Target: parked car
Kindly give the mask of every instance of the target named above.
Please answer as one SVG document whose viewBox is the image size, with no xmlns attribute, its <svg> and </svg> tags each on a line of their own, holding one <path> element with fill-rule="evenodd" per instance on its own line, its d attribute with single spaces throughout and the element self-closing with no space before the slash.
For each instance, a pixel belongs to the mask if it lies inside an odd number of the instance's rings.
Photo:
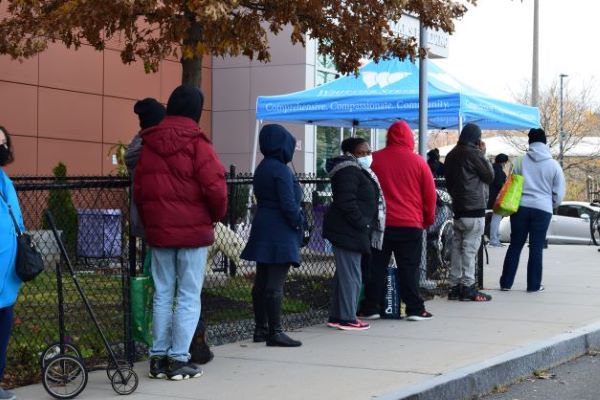
<svg viewBox="0 0 600 400">
<path fill-rule="evenodd" d="M 597 203 L 591 204 L 586 202 L 574 201 L 563 201 L 553 215 L 548 230 L 547 237 L 548 243 L 561 244 L 592 244 L 590 229 L 590 219 L 600 213 L 600 207 Z M 501 242 L 510 242 L 510 218 L 504 218 L 500 224 L 499 232 Z"/>
</svg>

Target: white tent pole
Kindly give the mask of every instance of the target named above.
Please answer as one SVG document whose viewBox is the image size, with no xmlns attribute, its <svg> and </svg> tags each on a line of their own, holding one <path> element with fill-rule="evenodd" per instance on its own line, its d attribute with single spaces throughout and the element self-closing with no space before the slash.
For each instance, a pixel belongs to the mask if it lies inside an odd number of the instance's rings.
<svg viewBox="0 0 600 400">
<path fill-rule="evenodd" d="M 375 149 L 375 142 L 376 144 L 375 137 L 375 129 L 371 128 L 370 131 L 370 146 L 373 152 Z"/>
<path fill-rule="evenodd" d="M 251 171 L 249 171 L 253 174 L 255 170 L 256 166 L 257 153 L 258 147 L 258 141 L 260 125 L 262 124 L 262 120 L 257 120 L 256 122 L 255 129 L 255 133 L 254 137 L 253 148 L 251 166 Z"/>
<path fill-rule="evenodd" d="M 458 119 L 458 132 L 459 136 L 461 131 L 462 131 L 463 125 L 463 120 L 462 115 L 459 114 Z"/>
</svg>

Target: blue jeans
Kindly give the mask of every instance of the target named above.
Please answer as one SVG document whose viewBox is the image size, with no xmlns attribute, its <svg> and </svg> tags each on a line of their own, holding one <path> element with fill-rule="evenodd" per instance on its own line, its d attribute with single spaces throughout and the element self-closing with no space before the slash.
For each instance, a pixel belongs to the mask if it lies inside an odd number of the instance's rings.
<svg viewBox="0 0 600 400">
<path fill-rule="evenodd" d="M 519 263 L 520 255 L 528 236 L 529 236 L 529 256 L 527 266 L 527 291 L 536 291 L 541 287 L 542 276 L 543 249 L 548 227 L 553 214 L 538 209 L 526 207 L 520 207 L 517 212 L 510 217 L 511 227 L 511 238 L 509 247 L 504 260 L 502 275 L 500 279 L 500 286 L 503 288 L 512 288 Z"/>
<path fill-rule="evenodd" d="M 152 265 L 151 269 L 155 288 L 153 308 L 153 345 L 149 356 L 168 356 L 179 361 L 187 362 L 190 356 L 189 349 L 200 316 L 201 308 L 200 297 L 203 283 L 208 247 L 198 248 L 152 248 Z"/>
</svg>

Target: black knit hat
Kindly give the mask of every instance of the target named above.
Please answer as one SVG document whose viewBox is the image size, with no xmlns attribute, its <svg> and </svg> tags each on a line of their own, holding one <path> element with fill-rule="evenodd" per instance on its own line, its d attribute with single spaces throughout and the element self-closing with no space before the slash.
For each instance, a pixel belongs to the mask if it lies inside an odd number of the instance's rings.
<svg viewBox="0 0 600 400">
<path fill-rule="evenodd" d="M 481 130 L 479 126 L 473 123 L 467 123 L 463 128 L 460 134 L 459 138 L 459 142 L 465 143 L 478 144 L 481 139 L 482 134 Z"/>
<path fill-rule="evenodd" d="M 167 108 L 167 115 L 176 116 L 181 116 L 190 118 L 197 122 L 199 122 L 201 116 L 203 104 L 203 94 L 198 87 L 187 85 L 183 85 L 176 88 L 172 93 L 168 101 Z"/>
<path fill-rule="evenodd" d="M 508 162 L 508 156 L 502 152 L 495 157 L 495 163 L 499 163 L 497 164 Z"/>
<path fill-rule="evenodd" d="M 154 98 L 146 98 L 135 103 L 134 108 L 134 112 L 138 115 L 140 127 L 142 130 L 159 124 L 164 117 L 166 112 L 165 107 Z"/>
<path fill-rule="evenodd" d="M 539 128 L 531 128 L 528 134 L 529 140 L 529 144 L 537 142 L 540 142 L 545 144 L 547 143 L 545 131 L 543 129 Z"/>
<path fill-rule="evenodd" d="M 428 159 L 437 160 L 441 159 L 440 158 L 440 153 L 438 148 L 433 148 L 435 149 L 430 150 L 427 154 Z"/>
</svg>

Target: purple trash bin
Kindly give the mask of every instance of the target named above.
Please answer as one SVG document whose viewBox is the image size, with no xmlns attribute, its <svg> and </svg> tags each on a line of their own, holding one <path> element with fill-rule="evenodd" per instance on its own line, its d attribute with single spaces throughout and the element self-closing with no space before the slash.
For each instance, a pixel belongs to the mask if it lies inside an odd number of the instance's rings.
<svg viewBox="0 0 600 400">
<path fill-rule="evenodd" d="M 308 248 L 314 251 L 322 253 L 331 253 L 331 247 L 329 243 L 322 237 L 323 226 L 323 222 L 326 211 L 327 213 L 328 206 L 324 205 L 317 205 L 313 207 L 313 228 L 310 240 L 308 244 Z"/>
<path fill-rule="evenodd" d="M 120 209 L 77 209 L 78 224 L 77 253 L 78 257 L 105 258 L 120 257 L 122 245 L 122 213 Z"/>
</svg>

